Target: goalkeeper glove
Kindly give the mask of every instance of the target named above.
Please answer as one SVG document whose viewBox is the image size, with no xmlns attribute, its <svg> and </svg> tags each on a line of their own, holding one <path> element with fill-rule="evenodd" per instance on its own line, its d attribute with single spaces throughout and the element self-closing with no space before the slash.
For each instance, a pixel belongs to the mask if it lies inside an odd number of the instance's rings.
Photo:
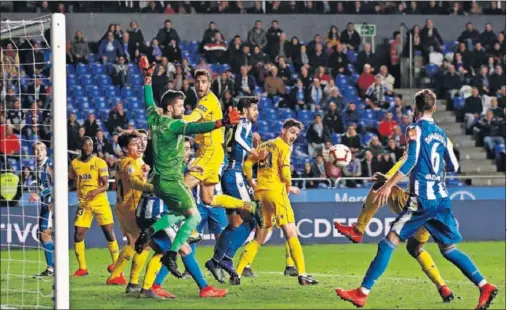
<svg viewBox="0 0 507 310">
<path fill-rule="evenodd" d="M 232 127 L 238 124 L 240 120 L 240 115 L 237 109 L 238 108 L 234 108 L 230 107 L 229 108 L 227 115 L 223 119 L 215 121 L 215 126 L 216 128 L 225 127 Z"/>
<path fill-rule="evenodd" d="M 147 57 L 143 55 L 140 59 L 139 64 L 140 70 L 142 71 L 144 79 L 144 84 L 151 84 L 152 80 L 152 76 L 155 69 L 155 63 L 150 64 Z"/>
</svg>

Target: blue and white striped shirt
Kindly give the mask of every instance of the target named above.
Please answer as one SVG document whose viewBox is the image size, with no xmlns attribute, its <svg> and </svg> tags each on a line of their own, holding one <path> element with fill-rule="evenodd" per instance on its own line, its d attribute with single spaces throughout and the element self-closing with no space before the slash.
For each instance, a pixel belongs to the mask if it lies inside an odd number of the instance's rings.
<svg viewBox="0 0 507 310">
<path fill-rule="evenodd" d="M 226 139 L 226 149 L 228 156 L 229 163 L 228 164 L 228 169 L 234 169 L 241 170 L 244 162 L 248 156 L 250 151 L 253 146 L 253 140 L 252 123 L 246 118 L 241 118 L 240 123 L 231 129 L 227 132 Z"/>
</svg>

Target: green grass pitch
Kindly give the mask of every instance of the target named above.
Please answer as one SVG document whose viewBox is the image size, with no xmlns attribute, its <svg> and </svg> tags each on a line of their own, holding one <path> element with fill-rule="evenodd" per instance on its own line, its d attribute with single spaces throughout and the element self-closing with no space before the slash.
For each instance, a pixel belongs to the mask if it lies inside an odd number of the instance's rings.
<svg viewBox="0 0 507 310">
<path fill-rule="evenodd" d="M 319 285 L 311 287 L 298 287 L 297 279 L 282 276 L 285 262 L 285 249 L 279 246 L 266 246 L 261 248 L 253 267 L 258 276 L 253 279 L 243 279 L 242 286 L 230 286 L 226 284 L 219 284 L 207 273 L 207 279 L 211 285 L 229 288 L 229 295 L 223 299 L 200 299 L 195 285 L 191 279 L 181 280 L 169 277 L 164 284 L 165 288 L 179 297 L 173 300 L 152 300 L 144 298 L 126 297 L 123 287 L 105 285 L 107 275 L 106 266 L 111 262 L 107 249 L 89 249 L 86 253 L 88 268 L 91 275 L 81 278 L 71 278 L 71 305 L 72 309 L 155 308 L 283 308 L 287 309 L 308 308 L 354 308 L 350 304 L 342 301 L 336 297 L 334 287 L 353 288 L 359 285 L 364 273 L 376 251 L 376 244 L 341 244 L 304 246 L 307 271 L 321 281 Z M 425 247 L 432 255 L 444 278 L 455 294 L 457 298 L 449 304 L 443 304 L 435 288 L 424 275 L 416 261 L 410 257 L 402 245 L 395 253 L 386 273 L 381 278 L 370 295 L 366 308 L 385 308 L 468 309 L 475 307 L 478 297 L 478 289 L 467 280 L 458 269 L 453 266 L 441 256 L 435 244 L 429 244 Z M 32 250 L 24 252 L 1 250 L 1 305 L 15 305 L 19 308 L 32 308 L 36 305 L 51 307 L 51 282 L 31 279 L 31 275 L 44 270 L 43 253 Z M 498 286 L 500 291 L 491 308 L 505 308 L 505 242 L 479 242 L 477 243 L 463 243 L 459 247 L 471 256 L 487 279 Z M 210 247 L 197 248 L 198 261 L 203 265 L 212 252 Z M 69 252 L 72 272 L 78 267 L 73 252 Z M 6 262 L 10 254 L 10 263 Z M 23 264 L 20 260 L 29 261 Z M 24 274 L 28 277 L 18 277 Z"/>
</svg>

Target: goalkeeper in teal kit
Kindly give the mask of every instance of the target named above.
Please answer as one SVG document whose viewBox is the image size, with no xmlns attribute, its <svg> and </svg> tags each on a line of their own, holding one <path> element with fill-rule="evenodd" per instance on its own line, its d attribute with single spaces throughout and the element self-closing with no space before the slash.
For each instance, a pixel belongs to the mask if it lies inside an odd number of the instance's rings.
<svg viewBox="0 0 507 310">
<path fill-rule="evenodd" d="M 176 255 L 181 246 L 186 242 L 191 233 L 197 226 L 201 219 L 194 200 L 191 193 L 184 183 L 183 179 L 182 164 L 184 160 L 184 149 L 185 135 L 205 133 L 224 126 L 232 126 L 238 123 L 240 118 L 237 110 L 230 110 L 227 118 L 212 122 L 192 123 L 181 120 L 184 112 L 184 94 L 180 92 L 169 90 L 162 95 L 159 109 L 154 103 L 151 80 L 155 65 L 150 65 L 146 57 L 141 57 L 140 66 L 144 73 L 144 89 L 148 115 L 147 118 L 153 144 L 153 179 L 154 193 L 163 200 L 168 209 L 167 213 L 147 229 L 143 229 L 136 243 L 136 251 L 141 251 L 149 243 L 152 236 L 157 232 L 184 220 L 184 224 L 180 228 L 170 249 L 163 257 L 162 261 L 173 275 L 180 277 L 181 273 L 177 270 Z"/>
</svg>

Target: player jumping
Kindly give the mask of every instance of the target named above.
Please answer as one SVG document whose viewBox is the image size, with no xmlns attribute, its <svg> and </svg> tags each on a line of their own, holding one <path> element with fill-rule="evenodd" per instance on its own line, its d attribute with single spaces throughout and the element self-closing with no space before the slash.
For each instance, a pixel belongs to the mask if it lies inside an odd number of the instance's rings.
<svg viewBox="0 0 507 310">
<path fill-rule="evenodd" d="M 431 90 L 422 90 L 415 95 L 416 114 L 421 112 L 422 116 L 416 124 L 408 126 L 406 134 L 409 145 L 406 159 L 399 169 L 383 186 L 379 188 L 374 202 L 382 205 L 387 202 L 395 185 L 405 176 L 410 175 L 410 195 L 403 210 L 392 224 L 390 233 L 379 242 L 377 254 L 368 269 L 360 287 L 356 289 L 347 291 L 337 288 L 336 292 L 339 297 L 359 307 L 363 307 L 366 303 L 368 295 L 377 280 L 386 269 L 392 254 L 398 244 L 413 236 L 423 225 L 437 243 L 443 256 L 461 270 L 480 290 L 480 296 L 476 309 L 487 309 L 498 292 L 497 288 L 487 282 L 469 257 L 458 249 L 455 244 L 461 241 L 462 237 L 459 231 L 458 224 L 452 213 L 450 200 L 444 178 L 444 168 L 448 171 L 457 172 L 459 165 L 453 151 L 453 145 L 443 130 L 435 124 L 432 116 L 436 109 L 436 96 Z"/>
<path fill-rule="evenodd" d="M 257 147 L 257 153 L 266 152 L 267 156 L 262 160 L 258 161 L 254 156 L 250 155 L 244 164 L 243 171 L 248 182 L 255 191 L 255 196 L 260 202 L 262 206 L 262 214 L 264 218 L 264 225 L 258 223 L 255 239 L 246 245 L 238 263 L 236 279 L 231 279 L 231 284 L 239 284 L 241 275 L 245 266 L 252 263 L 259 249 L 264 242 L 271 227 L 276 223 L 282 230 L 290 248 L 290 253 L 298 271 L 298 281 L 300 285 L 314 285 L 319 283 L 311 276 L 306 274 L 303 252 L 297 233 L 294 214 L 289 199 L 289 193 L 299 195 L 300 189 L 291 185 L 290 159 L 291 147 L 304 126 L 299 121 L 292 119 L 287 119 L 283 124 L 280 137 L 263 143 Z M 253 165 L 257 162 L 258 166 L 257 183 L 253 179 Z"/>
<path fill-rule="evenodd" d="M 72 276 L 84 276 L 88 275 L 85 256 L 85 248 L 84 237 L 87 231 L 90 227 L 94 216 L 96 216 L 97 221 L 103 232 L 107 241 L 112 260 L 112 264 L 108 266 L 109 273 L 112 271 L 119 255 L 119 251 L 118 244 L 115 237 L 113 227 L 114 223 L 113 216 L 106 192 L 109 188 L 108 177 L 109 177 L 107 163 L 100 158 L 92 154 L 93 150 L 93 141 L 90 137 L 86 136 L 81 139 L 80 144 L 81 155 L 72 161 L 69 170 L 69 178 L 76 180 L 77 195 L 79 203 L 74 224 L 75 228 L 74 238 L 75 244 L 75 252 L 79 265 L 78 269 Z"/>
<path fill-rule="evenodd" d="M 37 167 L 36 180 L 37 188 L 36 186 L 35 192 L 32 192 L 29 198 L 29 202 L 39 202 L 41 206 L 39 218 L 38 236 L 44 250 L 47 267 L 44 271 L 34 277 L 39 277 L 54 276 L 54 245 L 52 239 L 52 188 L 53 184 L 52 169 L 52 162 L 47 156 L 47 149 L 45 144 L 41 142 L 35 142 L 32 147 L 36 160 Z"/>
</svg>

